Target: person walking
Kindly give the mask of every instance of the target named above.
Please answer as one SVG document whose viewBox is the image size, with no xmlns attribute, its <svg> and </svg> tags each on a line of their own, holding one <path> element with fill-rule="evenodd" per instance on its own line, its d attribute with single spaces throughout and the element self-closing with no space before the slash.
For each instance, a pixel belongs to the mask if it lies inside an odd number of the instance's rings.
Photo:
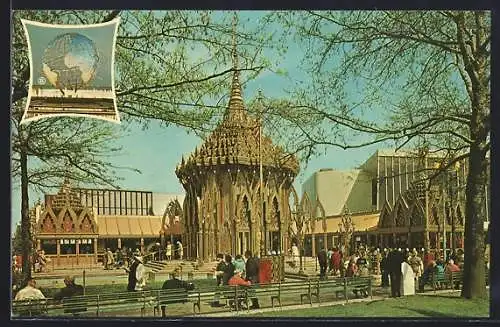
<svg viewBox="0 0 500 327">
<path fill-rule="evenodd" d="M 390 277 L 391 295 L 393 297 L 401 297 L 401 288 L 402 268 L 402 264 L 404 260 L 404 256 L 401 250 L 399 248 L 398 250 L 394 250 L 390 252 L 388 257 L 389 279 Z"/>
<path fill-rule="evenodd" d="M 113 252 L 109 249 L 111 248 L 107 248 L 105 256 L 106 256 L 105 267 L 106 270 L 111 269 L 112 269 L 115 262 Z"/>
<path fill-rule="evenodd" d="M 337 274 L 340 275 L 342 260 L 342 258 L 341 253 L 337 247 L 335 247 L 331 256 L 331 262 L 333 275 L 336 276 Z"/>
<path fill-rule="evenodd" d="M 45 252 L 44 250 L 40 250 L 38 257 L 38 261 L 40 265 L 40 272 L 44 272 L 46 270 L 46 266 L 49 261 L 47 257 L 45 256 Z"/>
<path fill-rule="evenodd" d="M 327 260 L 328 268 L 328 272 L 331 273 L 333 269 L 333 266 L 331 258 L 333 253 L 333 249 L 331 248 L 329 248 L 327 252 Z"/>
<path fill-rule="evenodd" d="M 419 280 L 421 277 L 423 273 L 424 269 L 423 262 L 419 255 L 418 254 L 417 250 L 414 248 L 411 253 L 410 257 L 408 261 L 415 275 L 415 285 L 419 285 Z"/>
<path fill-rule="evenodd" d="M 127 291 L 142 291 L 142 290 L 146 283 L 145 278 L 145 267 L 143 263 L 143 260 L 141 256 L 134 256 L 133 261 L 130 268 L 126 269 L 128 272 L 128 280 Z"/>
<path fill-rule="evenodd" d="M 180 260 L 184 259 L 183 258 L 183 246 L 181 242 L 179 241 L 176 242 L 177 246 L 177 250 L 179 257 Z"/>
<path fill-rule="evenodd" d="M 173 260 L 172 259 L 172 244 L 168 240 L 166 247 L 166 252 L 165 250 L 166 255 L 166 259 L 169 261 Z"/>
<path fill-rule="evenodd" d="M 327 254 L 325 249 L 321 249 L 317 255 L 318 265 L 319 263 L 320 269 L 320 280 L 324 280 L 326 275 L 327 267 L 328 263 L 327 262 Z"/>
<path fill-rule="evenodd" d="M 389 271 L 388 258 L 389 250 L 386 248 L 383 249 L 382 257 L 380 262 L 381 276 L 382 274 L 381 281 L 381 287 L 385 288 L 390 286 L 389 285 Z"/>
<path fill-rule="evenodd" d="M 299 249 L 298 247 L 294 242 L 291 248 L 292 260 L 294 267 L 298 267 L 299 265 L 299 256 L 300 258 Z"/>
</svg>

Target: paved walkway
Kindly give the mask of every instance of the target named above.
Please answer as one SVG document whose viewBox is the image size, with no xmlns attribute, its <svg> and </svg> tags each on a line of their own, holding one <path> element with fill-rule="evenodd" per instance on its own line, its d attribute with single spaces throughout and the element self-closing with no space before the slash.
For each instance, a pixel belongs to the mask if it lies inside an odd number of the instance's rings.
<svg viewBox="0 0 500 327">
<path fill-rule="evenodd" d="M 387 297 L 379 296 L 373 296 L 373 298 L 367 298 L 351 299 L 347 302 L 339 300 L 339 301 L 319 303 L 307 304 L 294 305 L 290 305 L 282 307 L 268 308 L 257 309 L 227 312 L 222 312 L 207 314 L 201 314 L 193 315 L 190 317 L 233 317 L 253 315 L 255 314 L 279 311 L 288 311 L 300 309 L 314 308 L 321 307 L 336 306 L 340 305 L 342 306 L 354 303 L 371 302 L 384 300 Z"/>
</svg>

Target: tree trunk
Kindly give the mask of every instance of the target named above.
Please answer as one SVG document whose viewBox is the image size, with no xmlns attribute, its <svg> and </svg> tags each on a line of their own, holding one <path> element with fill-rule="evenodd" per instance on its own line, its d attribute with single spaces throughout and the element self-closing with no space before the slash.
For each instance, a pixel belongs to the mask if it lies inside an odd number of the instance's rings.
<svg viewBox="0 0 500 327">
<path fill-rule="evenodd" d="M 32 254 L 32 237 L 31 224 L 29 212 L 28 177 L 28 158 L 25 147 L 23 145 L 20 150 L 21 185 L 21 238 L 23 246 L 22 253 L 22 274 L 23 282 L 30 278 L 31 278 Z"/>
<path fill-rule="evenodd" d="M 464 61 L 464 67 L 470 78 L 471 117 L 470 122 L 470 135 L 472 142 L 470 146 L 469 165 L 466 188 L 465 233 L 465 245 L 464 279 L 462 291 L 462 296 L 468 299 L 487 297 L 485 281 L 485 240 L 484 225 L 487 199 L 485 197 L 485 186 L 487 182 L 487 170 L 489 165 L 486 157 L 489 147 L 490 116 L 489 65 L 485 64 L 489 61 L 487 51 L 483 51 L 478 48 L 472 53 L 468 52 L 463 40 L 460 40 L 460 35 L 466 33 L 464 13 L 458 15 L 460 25 L 458 25 L 459 38 L 461 44 Z M 486 18 L 485 12 L 474 12 L 475 19 L 476 47 L 483 44 L 488 37 L 488 33 L 485 22 Z M 474 60 L 469 59 L 474 54 Z"/>
<path fill-rule="evenodd" d="M 469 299 L 483 297 L 487 296 L 485 281 L 485 235 L 484 231 L 485 211 L 485 198 L 484 186 L 486 182 L 486 164 L 485 155 L 483 151 L 474 145 L 471 149 L 469 161 L 469 170 L 467 178 L 466 195 L 466 201 L 465 238 L 464 242 L 465 250 L 464 277 L 462 292 L 462 296 Z"/>
</svg>

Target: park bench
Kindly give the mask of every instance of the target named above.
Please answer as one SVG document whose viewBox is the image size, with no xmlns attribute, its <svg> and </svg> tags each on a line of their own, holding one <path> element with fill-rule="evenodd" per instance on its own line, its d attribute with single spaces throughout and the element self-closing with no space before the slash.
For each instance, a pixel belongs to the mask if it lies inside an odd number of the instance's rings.
<svg viewBox="0 0 500 327">
<path fill-rule="evenodd" d="M 225 285 L 219 288 L 219 292 L 221 293 L 221 297 L 222 301 L 226 301 L 227 305 L 231 311 L 234 310 L 238 311 L 241 309 L 248 309 L 249 306 L 248 289 L 251 286 L 233 286 Z"/>
<path fill-rule="evenodd" d="M 335 278 L 321 281 L 317 281 L 315 287 L 315 291 L 311 294 L 316 297 L 319 303 L 321 303 L 321 294 L 327 294 L 332 291 L 335 295 L 335 299 L 338 299 L 340 294 L 348 302 L 348 298 L 349 290 L 356 294 L 365 293 L 372 298 L 372 281 L 371 277 L 338 277 L 340 278 Z"/>
<path fill-rule="evenodd" d="M 200 289 L 200 288 L 188 292 L 188 301 L 192 302 L 193 304 L 193 313 L 201 313 L 201 306 L 202 302 L 210 302 L 214 300 L 215 295 L 219 288 L 217 287 L 215 291 L 212 286 Z M 198 308 L 198 311 L 196 311 L 196 308 Z"/>
<path fill-rule="evenodd" d="M 253 297 L 262 298 L 268 296 L 270 297 L 272 309 L 273 307 L 274 309 L 276 301 L 281 307 L 281 293 L 283 285 L 288 283 L 270 283 L 268 284 L 259 284 L 252 286 L 249 292 L 251 296 L 249 297 Z"/>
<path fill-rule="evenodd" d="M 172 304 L 186 303 L 189 302 L 189 291 L 183 289 L 169 289 L 152 291 L 155 293 L 156 302 L 154 308 L 154 313 L 155 317 L 162 307 L 167 307 Z"/>
<path fill-rule="evenodd" d="M 445 289 L 448 287 L 450 280 L 444 273 L 440 274 L 433 272 L 431 275 L 430 282 L 433 290 L 436 291 L 436 289 Z"/>
<path fill-rule="evenodd" d="M 316 297 L 318 302 L 321 303 L 321 297 L 323 294 L 326 295 L 330 292 L 334 293 L 336 299 L 342 294 L 344 298 L 347 293 L 345 279 L 346 278 L 333 278 L 326 280 L 317 280 L 315 287 L 315 291 L 311 294 Z"/>
<path fill-rule="evenodd" d="M 29 317 L 42 316 L 46 316 L 48 312 L 47 303 L 47 299 L 38 300 L 40 299 L 34 300 L 29 299 L 27 300 L 20 300 L 12 302 L 12 317 Z"/>
<path fill-rule="evenodd" d="M 157 303 L 154 291 L 138 291 L 134 292 L 106 293 L 95 295 L 89 295 L 79 296 L 63 299 L 62 303 L 64 308 L 63 315 L 65 316 L 69 314 L 74 315 L 94 315 L 98 317 L 115 312 L 132 312 L 135 310 L 140 310 L 141 314 L 139 314 L 143 317 L 147 308 L 155 308 L 155 304 Z"/>
<path fill-rule="evenodd" d="M 277 299 L 275 294 L 274 296 L 276 300 L 277 300 L 281 308 L 284 297 L 288 297 L 292 295 L 299 295 L 300 299 L 300 304 L 304 304 L 304 299 L 308 299 L 308 301 L 312 306 L 313 288 L 312 282 L 313 281 L 309 280 L 306 282 L 301 281 L 297 282 L 291 282 L 281 283 L 277 297 Z"/>
<path fill-rule="evenodd" d="M 372 278 L 368 276 L 369 277 L 355 277 L 346 279 L 347 285 L 347 289 L 349 289 L 354 292 L 357 298 L 358 296 L 359 298 L 358 293 L 364 293 L 368 296 L 372 297 Z M 348 300 L 347 294 L 346 296 L 346 300 Z"/>
<path fill-rule="evenodd" d="M 461 285 L 463 281 L 463 272 L 462 270 L 460 271 L 451 273 L 451 280 L 450 282 L 452 287 L 455 289 L 455 285 Z M 487 268 L 485 271 L 485 277 L 486 285 L 489 285 L 489 271 Z"/>
<path fill-rule="evenodd" d="M 237 310 L 241 309 L 241 302 L 248 303 L 247 298 L 246 291 L 246 287 L 224 285 L 222 286 L 199 288 L 188 292 L 187 300 L 193 303 L 193 314 L 201 313 L 202 303 L 212 303 L 214 299 L 216 294 L 219 294 L 219 302 L 225 303 L 224 307 L 233 310 Z"/>
</svg>

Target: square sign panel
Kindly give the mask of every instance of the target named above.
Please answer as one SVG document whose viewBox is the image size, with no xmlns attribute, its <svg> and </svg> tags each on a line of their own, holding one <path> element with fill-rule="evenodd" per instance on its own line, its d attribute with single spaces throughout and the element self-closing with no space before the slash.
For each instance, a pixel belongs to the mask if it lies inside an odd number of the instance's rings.
<svg viewBox="0 0 500 327">
<path fill-rule="evenodd" d="M 22 21 L 27 40 L 31 73 L 28 99 L 22 122 L 57 116 L 82 116 L 103 119 L 119 123 L 120 121 L 117 109 L 114 81 L 114 57 L 116 38 L 119 22 L 119 18 L 106 23 L 90 25 L 55 25 L 25 20 Z"/>
</svg>

